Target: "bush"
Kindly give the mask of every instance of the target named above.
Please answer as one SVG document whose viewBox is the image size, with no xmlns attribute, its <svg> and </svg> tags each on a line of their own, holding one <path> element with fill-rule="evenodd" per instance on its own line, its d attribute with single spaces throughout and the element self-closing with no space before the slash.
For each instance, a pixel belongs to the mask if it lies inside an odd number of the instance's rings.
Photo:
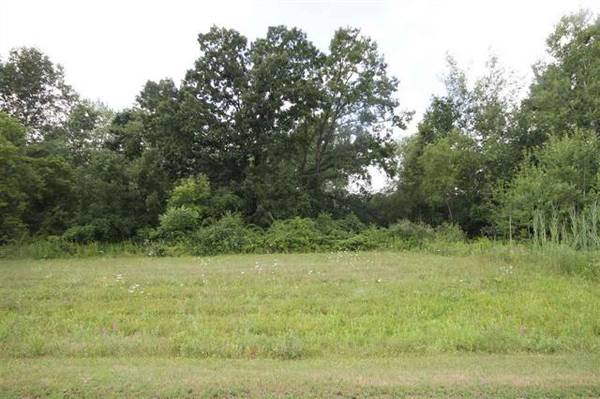
<svg viewBox="0 0 600 399">
<path fill-rule="evenodd" d="M 315 223 L 312 219 L 296 217 L 296 218 L 284 220 L 276 220 L 267 231 L 264 238 L 266 249 L 270 252 L 279 252 L 310 251 L 319 249 L 319 243 L 322 242 L 322 236 L 320 232 L 317 228 Z"/>
<path fill-rule="evenodd" d="M 443 223 L 436 227 L 434 234 L 436 240 L 447 242 L 464 242 L 466 237 L 460 226 L 452 223 Z"/>
<path fill-rule="evenodd" d="M 414 223 L 408 220 L 401 220 L 396 223 L 389 226 L 387 230 L 394 237 L 402 241 L 407 248 L 419 247 L 427 240 L 432 240 L 435 236 L 435 232 L 430 226 L 418 223 Z"/>
<path fill-rule="evenodd" d="M 173 190 L 168 200 L 168 208 L 178 208 L 182 207 L 195 208 L 195 207 L 199 208 L 203 206 L 210 196 L 211 191 L 208 179 L 205 175 L 199 175 L 186 178 L 181 180 L 177 186 Z"/>
<path fill-rule="evenodd" d="M 335 220 L 328 214 L 322 212 L 315 220 L 315 226 L 320 234 L 318 246 L 325 250 L 333 249 L 338 246 L 339 241 L 347 239 L 354 235 L 355 233 L 344 228 L 343 223 L 339 220 Z"/>
<path fill-rule="evenodd" d="M 351 233 L 359 233 L 365 230 L 367 227 L 354 213 L 350 213 L 343 218 L 337 221 L 338 226 L 344 231 Z"/>
<path fill-rule="evenodd" d="M 241 198 L 226 188 L 220 188 L 213 192 L 209 201 L 208 202 L 208 208 L 206 212 L 209 217 L 218 218 L 224 216 L 228 212 L 234 213 L 239 211 L 243 206 L 243 202 Z"/>
<path fill-rule="evenodd" d="M 191 249 L 193 255 L 212 255 L 244 252 L 249 248 L 253 247 L 257 233 L 251 229 L 246 227 L 240 215 L 228 213 L 215 223 L 197 230 L 192 236 L 190 243 Z"/>
<path fill-rule="evenodd" d="M 184 206 L 167 209 L 164 214 L 160 216 L 160 224 L 159 231 L 160 235 L 166 238 L 180 238 L 186 234 L 192 232 L 198 227 L 200 218 L 199 212 L 196 209 Z"/>
<path fill-rule="evenodd" d="M 82 243 L 89 243 L 95 241 L 116 241 L 115 232 L 119 230 L 118 226 L 112 226 L 108 220 L 104 219 L 97 219 L 90 223 L 82 225 L 77 225 L 70 228 L 65 231 L 62 236 L 64 240 L 71 242 Z"/>
<path fill-rule="evenodd" d="M 3 217 L 0 221 L 0 244 L 4 244 L 13 243 L 17 242 L 23 239 L 27 236 L 28 232 L 26 225 L 17 217 L 9 215 L 8 214 L 5 218 L 3 214 Z"/>
<path fill-rule="evenodd" d="M 356 251 L 363 250 L 370 250 L 388 248 L 392 247 L 394 242 L 394 238 L 387 229 L 380 229 L 372 226 L 361 232 L 347 239 L 340 241 L 337 245 L 336 250 L 343 250 Z"/>
<path fill-rule="evenodd" d="M 65 240 L 71 242 L 84 243 L 88 243 L 95 240 L 96 236 L 96 230 L 95 226 L 87 224 L 89 225 L 75 226 L 71 227 L 64 232 L 62 236 Z"/>
<path fill-rule="evenodd" d="M 131 240 L 139 244 L 146 244 L 160 238 L 159 230 L 147 227 L 143 227 L 145 228 L 138 229 L 135 234 Z"/>
<path fill-rule="evenodd" d="M 326 235 L 334 235 L 341 229 L 337 222 L 333 219 L 331 215 L 327 213 L 320 213 L 314 221 L 315 222 L 315 226 L 321 234 Z"/>
</svg>

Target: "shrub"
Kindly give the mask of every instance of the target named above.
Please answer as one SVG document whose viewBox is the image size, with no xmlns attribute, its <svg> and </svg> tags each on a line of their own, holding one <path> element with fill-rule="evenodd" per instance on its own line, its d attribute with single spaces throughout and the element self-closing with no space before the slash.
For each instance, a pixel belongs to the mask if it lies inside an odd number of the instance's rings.
<svg viewBox="0 0 600 399">
<path fill-rule="evenodd" d="M 360 250 L 370 250 L 384 248 L 388 248 L 392 246 L 394 241 L 393 237 L 387 229 L 380 229 L 372 226 L 368 228 L 360 233 L 339 242 L 336 249 L 341 250 L 357 251 Z"/>
<path fill-rule="evenodd" d="M 322 236 L 313 220 L 306 218 L 295 217 L 296 218 L 284 220 L 276 220 L 266 232 L 265 237 L 266 249 L 271 252 L 282 252 L 305 251 L 315 250 L 319 248 L 318 244 L 322 241 Z"/>
<path fill-rule="evenodd" d="M 443 223 L 436 227 L 434 232 L 435 240 L 447 242 L 464 242 L 466 237 L 464 232 L 462 230 L 457 224 L 449 223 Z"/>
<path fill-rule="evenodd" d="M 344 228 L 343 223 L 339 220 L 334 220 L 329 214 L 321 213 L 315 220 L 315 226 L 320 234 L 319 246 L 323 249 L 333 249 L 337 247 L 340 240 L 348 239 L 355 233 Z"/>
<path fill-rule="evenodd" d="M 94 240 L 96 236 L 95 226 L 87 224 L 89 225 L 75 226 L 71 227 L 64 232 L 62 236 L 66 241 L 81 243 L 86 243 L 90 242 Z"/>
<path fill-rule="evenodd" d="M 337 222 L 333 219 L 331 215 L 327 213 L 320 213 L 314 221 L 315 223 L 315 227 L 324 235 L 331 235 L 336 233 L 336 231 L 340 229 L 340 227 Z"/>
<path fill-rule="evenodd" d="M 435 232 L 430 226 L 418 223 L 414 223 L 408 220 L 401 220 L 387 228 L 388 232 L 394 237 L 402 241 L 408 247 L 418 247 L 422 245 L 424 241 L 432 239 L 435 237 Z"/>
<path fill-rule="evenodd" d="M 95 241 L 110 241 L 116 239 L 113 235 L 117 228 L 113 228 L 107 219 L 97 219 L 90 223 L 82 225 L 77 225 L 70 228 L 65 231 L 62 236 L 64 240 L 71 242 L 82 243 L 89 243 Z"/>
<path fill-rule="evenodd" d="M 136 230 L 135 235 L 132 240 L 139 244 L 146 244 L 150 242 L 159 238 L 159 230 L 147 227 Z"/>
<path fill-rule="evenodd" d="M 239 214 L 234 214 L 228 213 L 213 224 L 201 228 L 193 234 L 190 242 L 192 255 L 210 255 L 245 252 L 246 248 L 252 246 L 256 233 L 244 225 L 244 222 Z"/>
<path fill-rule="evenodd" d="M 210 196 L 210 184 L 208 178 L 204 175 L 199 175 L 186 178 L 181 180 L 177 186 L 173 190 L 168 200 L 168 208 L 189 207 L 187 208 L 202 207 Z"/>
<path fill-rule="evenodd" d="M 17 217 L 9 215 L 8 214 L 5 218 L 3 214 L 3 217 L 0 221 L 0 244 L 14 243 L 19 241 L 26 237 L 28 232 L 25 224 Z"/>
<path fill-rule="evenodd" d="M 351 233 L 359 233 L 365 230 L 368 227 L 353 213 L 349 213 L 343 218 L 337 221 L 338 226 L 344 231 Z"/>
<path fill-rule="evenodd" d="M 75 255 L 77 245 L 67 241 L 57 236 L 49 236 L 44 239 L 34 241 L 26 245 L 22 248 L 26 254 L 34 258 L 39 259 L 59 258 L 62 257 Z"/>
<path fill-rule="evenodd" d="M 164 214 L 160 216 L 160 224 L 159 231 L 160 235 L 166 238 L 180 238 L 185 234 L 191 232 L 199 226 L 200 216 L 198 210 L 184 206 L 181 207 L 169 208 Z"/>
<path fill-rule="evenodd" d="M 243 202 L 241 198 L 226 188 L 219 188 L 213 192 L 208 203 L 209 205 L 206 211 L 209 217 L 222 217 L 228 212 L 236 213 L 243 207 Z"/>
</svg>

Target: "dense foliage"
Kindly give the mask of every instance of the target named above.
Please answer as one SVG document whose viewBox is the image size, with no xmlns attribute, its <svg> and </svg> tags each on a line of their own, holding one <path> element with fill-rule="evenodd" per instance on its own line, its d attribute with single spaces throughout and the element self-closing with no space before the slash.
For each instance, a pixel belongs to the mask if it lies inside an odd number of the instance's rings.
<svg viewBox="0 0 600 399">
<path fill-rule="evenodd" d="M 340 29 L 334 35 L 326 52 L 317 48 L 301 30 L 277 26 L 252 42 L 234 30 L 215 27 L 197 37 L 201 54 L 180 84 L 170 79 L 147 83 L 132 108 L 116 111 L 80 98 L 65 81 L 63 70 L 37 49 L 15 49 L 0 64 L 0 244 L 23 242 L 33 237 L 79 243 L 133 240 L 169 245 L 180 243 L 197 255 L 229 252 L 380 248 L 391 237 L 420 242 L 442 232 L 461 240 L 463 235 L 518 239 L 551 235 L 558 241 L 574 236 L 566 231 L 569 220 L 594 220 L 600 192 L 600 19 L 583 12 L 563 18 L 547 41 L 548 59 L 534 66 L 535 77 L 527 94 L 520 99 L 516 82 L 493 56 L 484 75 L 472 82 L 450 57 L 445 94 L 434 96 L 415 133 L 398 143 L 393 135 L 408 122 L 412 113 L 401 110 L 397 98 L 398 80 L 388 74 L 386 64 L 374 41 L 352 28 Z M 373 167 L 394 179 L 385 192 L 373 193 L 366 189 Z M 595 239 L 596 229 L 586 226 L 580 228 Z"/>
</svg>

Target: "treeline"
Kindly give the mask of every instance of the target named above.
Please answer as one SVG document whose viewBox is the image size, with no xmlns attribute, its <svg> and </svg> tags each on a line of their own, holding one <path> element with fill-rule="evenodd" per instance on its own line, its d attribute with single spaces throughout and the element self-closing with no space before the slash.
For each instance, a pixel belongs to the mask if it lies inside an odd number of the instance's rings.
<svg viewBox="0 0 600 399">
<path fill-rule="evenodd" d="M 327 51 L 318 50 L 298 28 L 270 27 L 265 37 L 251 42 L 234 30 L 214 27 L 198 37 L 200 56 L 180 84 L 168 79 L 147 83 L 132 108 L 116 111 L 81 98 L 65 81 L 63 70 L 35 48 L 14 49 L 0 67 L 0 243 L 21 242 L 32 237 L 56 237 L 73 242 L 139 240 L 193 241 L 204 246 L 198 253 L 206 253 L 228 241 L 218 232 L 237 231 L 250 243 L 253 230 L 264 242 L 275 243 L 287 228 L 314 237 L 338 236 L 331 248 L 350 246 L 352 238 L 366 231 L 394 231 L 394 226 L 427 231 L 457 231 L 457 227 L 469 235 L 513 238 L 546 237 L 546 230 L 557 240 L 574 235 L 572 220 L 580 221 L 582 231 L 593 232 L 592 221 L 584 218 L 600 197 L 600 19 L 583 12 L 563 18 L 547 41 L 548 58 L 534 66 L 535 77 L 525 98 L 518 96 L 518 83 L 491 57 L 486 74 L 473 82 L 450 58 L 444 95 L 434 96 L 415 134 L 398 143 L 393 135 L 410 120 L 411 112 L 402 111 L 397 99 L 398 81 L 388 73 L 386 64 L 375 43 L 355 29 L 338 29 Z M 384 193 L 352 188 L 357 181 L 368 181 L 373 166 L 394 179 Z M 319 229 L 326 224 L 331 231 L 321 234 Z"/>
</svg>

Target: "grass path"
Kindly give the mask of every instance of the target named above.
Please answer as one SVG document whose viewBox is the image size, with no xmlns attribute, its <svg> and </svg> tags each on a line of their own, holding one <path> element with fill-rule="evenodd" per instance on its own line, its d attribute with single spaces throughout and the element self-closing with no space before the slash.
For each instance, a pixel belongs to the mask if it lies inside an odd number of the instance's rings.
<svg viewBox="0 0 600 399">
<path fill-rule="evenodd" d="M 600 397 L 600 355 L 472 355 L 456 354 L 432 356 L 411 356 L 389 359 L 347 359 L 339 358 L 286 361 L 269 359 L 242 360 L 202 359 L 113 358 L 75 359 L 68 358 L 6 359 L 0 367 L 0 396 L 5 397 L 267 397 L 388 397 L 398 396 L 421 397 Z"/>
</svg>

